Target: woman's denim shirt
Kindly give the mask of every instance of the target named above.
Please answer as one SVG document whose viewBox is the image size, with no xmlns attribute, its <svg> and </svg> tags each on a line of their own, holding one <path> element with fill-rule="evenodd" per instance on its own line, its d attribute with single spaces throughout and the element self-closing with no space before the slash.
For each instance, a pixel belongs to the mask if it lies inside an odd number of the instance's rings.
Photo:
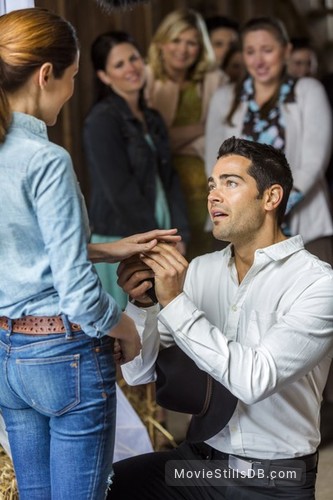
<svg viewBox="0 0 333 500">
<path fill-rule="evenodd" d="M 26 315 L 47 316 L 66 314 L 71 321 L 79 323 L 86 334 L 95 337 L 103 336 L 118 322 L 121 311 L 112 297 L 102 290 L 99 280 L 92 264 L 88 258 L 87 247 L 89 233 L 86 209 L 69 154 L 61 147 L 52 143 L 48 139 L 45 123 L 29 115 L 21 113 L 13 113 L 13 120 L 4 143 L 0 146 L 0 316 L 19 318 Z"/>
</svg>

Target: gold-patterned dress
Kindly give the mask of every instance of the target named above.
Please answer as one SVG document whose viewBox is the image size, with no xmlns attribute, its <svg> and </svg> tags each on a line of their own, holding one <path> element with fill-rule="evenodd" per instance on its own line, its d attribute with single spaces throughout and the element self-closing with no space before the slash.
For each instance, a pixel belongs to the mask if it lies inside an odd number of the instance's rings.
<svg viewBox="0 0 333 500">
<path fill-rule="evenodd" d="M 184 195 L 187 208 L 191 237 L 186 254 L 187 259 L 190 260 L 197 256 L 211 251 L 212 243 L 212 238 L 210 234 L 205 232 L 204 228 L 207 216 L 207 179 L 203 160 L 200 156 L 177 154 L 173 154 L 173 164 L 178 173 Z M 189 83 L 180 92 L 177 110 L 172 127 L 191 125 L 200 122 L 202 109 L 201 97 L 198 94 L 196 83 Z"/>
</svg>

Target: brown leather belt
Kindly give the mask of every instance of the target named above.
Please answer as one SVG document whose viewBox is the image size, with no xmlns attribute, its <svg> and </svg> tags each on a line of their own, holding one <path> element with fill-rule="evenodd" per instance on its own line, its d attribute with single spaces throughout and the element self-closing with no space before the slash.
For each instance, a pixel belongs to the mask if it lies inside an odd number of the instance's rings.
<svg viewBox="0 0 333 500">
<path fill-rule="evenodd" d="M 18 333 L 30 335 L 44 335 L 61 334 L 66 332 L 64 322 L 60 316 L 27 316 L 17 319 L 12 319 L 12 333 Z M 9 330 L 9 318 L 0 315 L 0 329 Z M 83 330 L 79 324 L 68 322 L 72 332 Z"/>
</svg>

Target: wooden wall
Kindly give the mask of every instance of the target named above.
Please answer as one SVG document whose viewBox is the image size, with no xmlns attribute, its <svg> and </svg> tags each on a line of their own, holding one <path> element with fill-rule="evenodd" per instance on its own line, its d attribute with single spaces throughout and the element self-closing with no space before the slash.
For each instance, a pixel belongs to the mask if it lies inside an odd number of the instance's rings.
<svg viewBox="0 0 333 500">
<path fill-rule="evenodd" d="M 66 104 L 58 119 L 58 123 L 49 130 L 50 139 L 62 145 L 71 153 L 76 171 L 84 194 L 88 198 L 89 188 L 89 182 L 83 154 L 81 137 L 83 120 L 92 103 L 93 74 L 89 57 L 91 43 L 98 34 L 111 29 L 120 29 L 130 32 L 136 39 L 144 55 L 152 35 L 164 16 L 169 12 L 177 8 L 188 7 L 196 9 L 204 16 L 219 14 L 227 15 L 241 22 L 257 15 L 276 15 L 285 20 L 289 31 L 295 31 L 302 34 L 306 28 L 302 20 L 295 10 L 290 0 L 163 0 L 150 0 L 145 3 L 124 11 L 115 10 L 111 13 L 107 13 L 93 0 L 53 0 L 52 7 L 50 0 L 35 0 L 35 6 L 48 8 L 68 19 L 76 28 L 81 45 L 80 68 L 79 74 L 76 80 L 76 87 L 74 95 L 70 102 Z"/>
</svg>

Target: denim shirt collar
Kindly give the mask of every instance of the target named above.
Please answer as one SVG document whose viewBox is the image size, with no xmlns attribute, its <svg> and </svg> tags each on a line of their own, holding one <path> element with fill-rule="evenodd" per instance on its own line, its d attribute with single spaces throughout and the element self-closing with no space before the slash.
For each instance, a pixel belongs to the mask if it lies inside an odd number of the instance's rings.
<svg viewBox="0 0 333 500">
<path fill-rule="evenodd" d="M 45 139 L 48 139 L 47 127 L 44 121 L 40 120 L 37 118 L 31 115 L 19 112 L 13 112 L 12 117 L 12 121 L 10 127 L 24 128 L 28 130 L 32 133 Z"/>
</svg>

